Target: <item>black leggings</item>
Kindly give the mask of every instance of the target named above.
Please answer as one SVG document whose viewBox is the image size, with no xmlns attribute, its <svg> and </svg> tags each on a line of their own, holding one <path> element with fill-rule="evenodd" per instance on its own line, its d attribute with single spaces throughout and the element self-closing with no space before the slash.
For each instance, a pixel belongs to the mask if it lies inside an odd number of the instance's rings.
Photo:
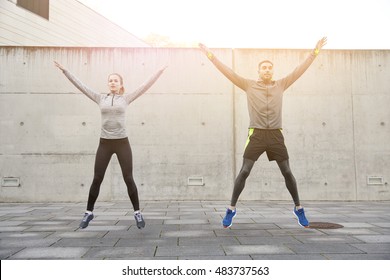
<svg viewBox="0 0 390 280">
<path fill-rule="evenodd" d="M 247 179 L 255 162 L 255 161 L 248 159 L 244 158 L 243 164 L 241 169 L 235 181 L 234 186 L 233 192 L 231 200 L 231 206 L 236 206 L 237 201 L 239 196 L 243 190 L 245 186 L 246 179 Z M 293 199 L 295 206 L 299 206 L 300 204 L 299 196 L 298 194 L 296 181 L 291 171 L 289 164 L 289 160 L 285 160 L 280 162 L 277 162 L 281 172 L 285 179 L 286 186 L 289 192 Z"/>
<path fill-rule="evenodd" d="M 129 197 L 133 205 L 134 211 L 139 210 L 139 201 L 137 188 L 132 175 L 133 168 L 132 161 L 132 153 L 128 138 L 118 139 L 106 139 L 100 138 L 100 142 L 97 151 L 95 161 L 93 182 L 90 188 L 87 206 L 87 211 L 93 211 L 95 203 L 98 197 L 102 181 L 103 181 L 106 170 L 111 158 L 114 153 L 116 154 L 121 168 L 124 180 L 126 184 Z"/>
</svg>

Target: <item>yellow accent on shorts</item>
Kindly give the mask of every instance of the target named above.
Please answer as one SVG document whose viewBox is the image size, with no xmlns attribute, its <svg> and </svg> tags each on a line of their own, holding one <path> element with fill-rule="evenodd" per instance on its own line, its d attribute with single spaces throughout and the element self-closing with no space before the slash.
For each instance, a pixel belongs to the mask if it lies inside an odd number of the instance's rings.
<svg viewBox="0 0 390 280">
<path fill-rule="evenodd" d="M 250 128 L 248 132 L 248 135 L 247 140 L 245 145 L 245 149 L 247 147 L 250 141 L 250 138 L 251 136 L 254 132 L 254 128 Z"/>
</svg>

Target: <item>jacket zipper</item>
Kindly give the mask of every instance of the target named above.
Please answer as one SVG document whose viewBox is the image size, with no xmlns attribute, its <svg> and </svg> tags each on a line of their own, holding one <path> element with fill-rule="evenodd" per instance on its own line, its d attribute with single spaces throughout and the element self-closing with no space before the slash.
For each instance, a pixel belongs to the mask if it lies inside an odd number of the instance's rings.
<svg viewBox="0 0 390 280">
<path fill-rule="evenodd" d="M 268 96 L 269 98 L 269 90 L 267 84 L 266 86 L 266 94 L 267 110 L 266 114 L 267 118 L 267 128 L 269 128 L 269 103 L 268 98 L 269 100 Z"/>
<path fill-rule="evenodd" d="M 112 102 L 111 106 L 113 106 L 113 102 L 114 98 L 115 95 L 113 93 Z"/>
</svg>

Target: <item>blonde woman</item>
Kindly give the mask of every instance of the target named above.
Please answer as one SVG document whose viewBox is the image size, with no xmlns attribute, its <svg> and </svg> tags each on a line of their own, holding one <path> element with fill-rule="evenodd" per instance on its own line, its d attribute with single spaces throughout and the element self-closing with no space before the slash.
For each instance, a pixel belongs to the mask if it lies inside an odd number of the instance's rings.
<svg viewBox="0 0 390 280">
<path fill-rule="evenodd" d="M 135 91 L 126 95 L 123 84 L 123 79 L 118 73 L 109 74 L 108 79 L 109 94 L 102 94 L 94 91 L 89 88 L 58 62 L 54 62 L 56 67 L 58 67 L 71 82 L 84 94 L 98 105 L 101 111 L 101 129 L 100 142 L 96 154 L 94 169 L 94 177 L 90 188 L 86 210 L 79 227 L 86 228 L 94 217 L 93 211 L 107 167 L 113 154 L 116 154 L 121 168 L 124 180 L 126 184 L 129 197 L 134 209 L 134 215 L 137 227 L 141 229 L 145 227 L 145 222 L 140 211 L 138 192 L 133 176 L 132 152 L 127 135 L 125 123 L 125 115 L 127 106 L 137 98 L 143 94 L 153 85 L 167 67 L 161 69 Z"/>
</svg>

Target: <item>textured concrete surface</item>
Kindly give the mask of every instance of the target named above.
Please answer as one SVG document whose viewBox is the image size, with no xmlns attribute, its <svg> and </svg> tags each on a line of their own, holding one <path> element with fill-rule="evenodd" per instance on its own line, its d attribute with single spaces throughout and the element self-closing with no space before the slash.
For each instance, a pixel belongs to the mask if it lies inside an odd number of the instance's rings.
<svg viewBox="0 0 390 280">
<path fill-rule="evenodd" d="M 84 209 L 84 203 L 48 203 L 16 204 L 4 203 L 0 204 L 0 259 L 41 259 L 91 259 L 141 259 L 192 260 L 227 259 L 248 260 L 253 259 L 286 260 L 390 260 L 390 204 L 386 202 L 305 202 L 307 218 L 313 222 L 323 222 L 334 223 L 344 226 L 338 229 L 308 229 L 300 227 L 292 213 L 292 205 L 284 202 L 267 202 L 261 201 L 239 202 L 237 215 L 231 228 L 227 229 L 222 228 L 221 221 L 225 211 L 226 203 L 221 201 L 145 201 L 141 203 L 146 225 L 142 230 L 136 228 L 130 203 L 126 201 L 118 202 L 97 202 L 94 219 L 86 230 L 78 228 Z"/>
<path fill-rule="evenodd" d="M 246 95 L 219 72 L 199 49 L 183 48 L 86 48 L 0 47 L 0 179 L 8 181 L 0 187 L 0 202 L 84 202 L 92 180 L 94 160 L 100 133 L 100 111 L 96 104 L 79 92 L 53 64 L 53 59 L 61 62 L 88 86 L 102 93 L 107 92 L 107 76 L 114 71 L 123 75 L 126 92 L 133 92 L 164 64 L 169 66 L 148 92 L 127 107 L 127 129 L 134 157 L 134 176 L 142 199 L 153 200 L 229 200 L 234 179 L 241 167 L 249 122 Z M 285 93 L 283 107 L 283 130 L 290 157 L 290 165 L 297 180 L 302 200 L 322 201 L 390 201 L 390 131 L 389 127 L 390 113 L 389 74 L 390 50 L 334 50 L 324 49 L 306 72 Z M 312 46 L 305 50 L 269 49 L 215 49 L 213 54 L 244 78 L 257 79 L 257 62 L 266 59 L 273 60 L 275 67 L 275 79 L 284 77 L 303 61 Z M 244 200 L 273 200 L 292 201 L 276 163 L 269 163 L 264 155 L 254 167 L 240 198 Z M 109 166 L 101 189 L 100 198 L 105 201 L 123 200 L 128 197 L 118 162 L 115 155 Z"/>
</svg>

